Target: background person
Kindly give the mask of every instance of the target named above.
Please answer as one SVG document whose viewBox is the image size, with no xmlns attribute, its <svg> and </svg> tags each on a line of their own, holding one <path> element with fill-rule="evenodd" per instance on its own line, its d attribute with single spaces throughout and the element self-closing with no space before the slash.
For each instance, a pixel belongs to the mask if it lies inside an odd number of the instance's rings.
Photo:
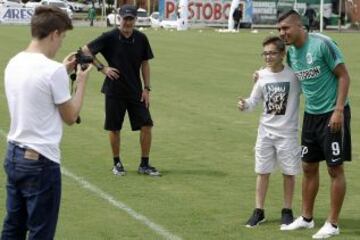
<svg viewBox="0 0 360 240">
<path fill-rule="evenodd" d="M 93 26 L 94 25 L 94 21 L 96 18 L 96 10 L 93 4 L 92 7 L 89 8 L 88 13 L 88 18 L 90 22 L 90 26 Z"/>
<path fill-rule="evenodd" d="M 100 53 L 105 59 L 109 66 L 105 66 L 98 62 L 98 70 L 106 75 L 102 90 L 105 95 L 105 130 L 109 131 L 110 142 L 112 150 L 114 167 L 112 171 L 116 175 L 125 175 L 125 170 L 120 157 L 120 133 L 126 111 L 127 112 L 131 123 L 131 127 L 133 131 L 140 130 L 141 159 L 138 173 L 153 176 L 158 176 L 161 174 L 156 169 L 149 164 L 149 158 L 152 136 L 152 131 L 153 122 L 149 111 L 150 101 L 150 66 L 148 60 L 153 58 L 153 54 L 148 40 L 146 35 L 134 29 L 137 13 L 136 7 L 131 5 L 123 5 L 120 10 L 119 27 L 103 34 L 83 47 L 84 52 L 94 55 Z M 140 72 L 141 72 L 143 85 L 141 81 Z"/>
<path fill-rule="evenodd" d="M 240 28 L 240 22 L 242 18 L 243 15 L 242 6 L 240 3 L 237 8 L 234 9 L 233 15 L 234 25 L 234 29 L 237 30 Z"/>
<path fill-rule="evenodd" d="M 295 175 L 300 172 L 300 146 L 298 142 L 298 111 L 299 105 L 300 87 L 299 83 L 291 69 L 283 64 L 283 60 L 285 56 L 285 43 L 278 37 L 274 36 L 270 36 L 263 41 L 263 56 L 267 67 L 258 72 L 258 79 L 254 86 L 251 94 L 249 98 L 245 99 L 240 98 L 238 106 L 241 111 L 251 111 L 259 102 L 263 102 L 263 110 L 258 129 L 258 134 L 255 149 L 255 172 L 257 173 L 255 210 L 246 224 L 247 227 L 254 227 L 265 221 L 264 207 L 265 203 L 265 198 L 268 187 L 270 174 L 275 171 L 276 165 L 279 165 L 283 173 L 284 189 L 284 204 L 281 213 L 281 229 L 285 226 L 293 222 L 292 202 L 295 184 Z"/>
<path fill-rule="evenodd" d="M 307 19 L 308 21 L 306 25 L 304 26 L 306 27 L 308 32 L 312 32 L 314 27 L 315 27 L 316 12 L 312 7 L 311 8 L 309 3 L 306 4 L 306 9 L 304 15 Z"/>
<path fill-rule="evenodd" d="M 77 73 L 77 90 L 71 98 L 69 90 L 69 83 L 68 72 L 72 71 L 76 65 L 74 55 L 69 55 L 62 64 L 52 60 L 61 46 L 67 30 L 71 30 L 73 27 L 68 15 L 58 8 L 53 7 L 37 6 L 31 21 L 31 31 L 32 39 L 27 48 L 19 53 L 10 60 L 5 70 L 5 88 L 11 121 L 8 136 L 8 147 L 4 165 L 7 176 L 7 200 L 6 204 L 7 214 L 4 220 L 1 240 L 21 240 L 26 238 L 31 240 L 38 239 L 48 240 L 54 238 L 58 215 L 61 191 L 60 154 L 59 144 L 62 136 L 62 121 L 70 125 L 75 122 L 79 114 L 83 101 L 87 77 L 90 67 L 83 71 L 79 69 Z"/>
<path fill-rule="evenodd" d="M 307 33 L 303 28 L 300 15 L 293 9 L 278 18 L 278 27 L 281 37 L 289 47 L 287 54 L 288 65 L 292 68 L 300 82 L 305 99 L 305 109 L 302 132 L 302 152 L 303 170 L 302 195 L 302 215 L 286 228 L 286 230 L 293 230 L 301 228 L 314 228 L 313 216 L 314 204 L 319 187 L 319 161 L 326 160 L 328 173 L 330 177 L 330 212 L 325 223 L 313 237 L 315 239 L 324 239 L 340 233 L 339 224 L 339 216 L 345 195 L 346 189 L 346 180 L 344 172 L 343 161 L 351 161 L 351 145 L 350 122 L 351 115 L 348 97 L 350 78 L 340 50 L 333 40 L 324 35 L 316 33 Z"/>
</svg>

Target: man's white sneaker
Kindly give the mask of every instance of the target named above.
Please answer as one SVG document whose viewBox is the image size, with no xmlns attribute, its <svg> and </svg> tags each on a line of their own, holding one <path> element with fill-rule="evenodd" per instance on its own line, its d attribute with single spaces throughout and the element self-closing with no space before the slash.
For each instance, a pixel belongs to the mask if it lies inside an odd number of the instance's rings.
<svg viewBox="0 0 360 240">
<path fill-rule="evenodd" d="M 325 223 L 320 229 L 317 233 L 312 236 L 313 239 L 326 239 L 331 237 L 340 233 L 340 231 L 339 227 L 337 227 L 335 228 L 331 223 L 327 222 L 325 222 Z"/>
<path fill-rule="evenodd" d="M 300 216 L 290 224 L 288 225 L 282 226 L 280 230 L 286 231 L 293 230 L 301 229 L 302 228 L 309 229 L 314 227 L 314 221 L 312 220 L 309 222 L 305 221 L 302 216 Z"/>
</svg>

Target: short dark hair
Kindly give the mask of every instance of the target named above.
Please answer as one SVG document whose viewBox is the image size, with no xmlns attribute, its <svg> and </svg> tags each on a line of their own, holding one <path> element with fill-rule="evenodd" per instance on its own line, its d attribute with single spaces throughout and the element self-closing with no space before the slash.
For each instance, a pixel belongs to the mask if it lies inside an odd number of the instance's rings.
<svg viewBox="0 0 360 240">
<path fill-rule="evenodd" d="M 42 39 L 48 36 L 52 31 L 58 30 L 60 33 L 69 30 L 73 29 L 72 21 L 69 17 L 66 12 L 57 7 L 53 6 L 40 6 L 36 8 L 31 20 L 31 34 L 33 38 Z"/>
<path fill-rule="evenodd" d="M 294 16 L 298 19 L 301 20 L 301 16 L 300 15 L 297 11 L 292 9 L 293 10 L 290 10 L 284 13 L 280 14 L 280 15 L 277 20 L 277 23 L 283 22 L 282 21 L 290 16 Z"/>
<path fill-rule="evenodd" d="M 262 44 L 263 47 L 267 46 L 265 45 L 274 44 L 276 46 L 277 50 L 281 51 L 279 52 L 284 52 L 286 48 L 285 45 L 284 41 L 279 37 L 277 36 L 269 36 L 265 38 Z"/>
</svg>

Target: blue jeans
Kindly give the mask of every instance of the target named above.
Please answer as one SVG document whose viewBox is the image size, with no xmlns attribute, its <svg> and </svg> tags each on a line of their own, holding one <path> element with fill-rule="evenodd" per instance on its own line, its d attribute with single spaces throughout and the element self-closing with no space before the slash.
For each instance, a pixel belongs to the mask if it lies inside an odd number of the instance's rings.
<svg viewBox="0 0 360 240">
<path fill-rule="evenodd" d="M 27 159 L 24 156 L 26 150 L 9 142 L 4 166 L 7 176 L 7 200 L 6 204 L 7 214 L 4 220 L 3 228 L 1 236 L 1 240 L 21 240 L 25 239 L 28 233 L 28 240 L 50 240 L 54 238 L 58 216 L 61 194 L 61 178 L 60 165 L 40 155 L 38 160 Z"/>
</svg>

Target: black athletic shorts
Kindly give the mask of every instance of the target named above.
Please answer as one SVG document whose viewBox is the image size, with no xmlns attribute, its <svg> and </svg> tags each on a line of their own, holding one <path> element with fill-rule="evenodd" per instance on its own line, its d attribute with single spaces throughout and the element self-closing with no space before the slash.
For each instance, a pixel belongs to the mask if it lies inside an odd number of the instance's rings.
<svg viewBox="0 0 360 240">
<path fill-rule="evenodd" d="M 341 165 L 345 161 L 351 161 L 351 140 L 350 123 L 351 115 L 350 106 L 345 106 L 343 115 L 344 117 L 344 122 L 342 130 L 333 134 L 328 125 L 333 112 L 318 115 L 310 114 L 305 112 L 304 115 L 301 144 L 302 146 L 302 160 L 305 162 L 318 162 L 324 160 L 326 160 L 328 166 L 332 166 Z"/>
<path fill-rule="evenodd" d="M 128 114 L 132 130 L 134 131 L 139 130 L 144 126 L 153 126 L 153 122 L 148 108 L 146 108 L 145 103 L 140 101 L 140 99 L 127 98 L 123 98 L 113 97 L 109 95 L 105 95 L 105 122 L 104 126 L 105 130 L 112 131 L 118 131 L 122 129 L 122 125 L 124 120 L 125 113 L 128 112 Z"/>
</svg>

